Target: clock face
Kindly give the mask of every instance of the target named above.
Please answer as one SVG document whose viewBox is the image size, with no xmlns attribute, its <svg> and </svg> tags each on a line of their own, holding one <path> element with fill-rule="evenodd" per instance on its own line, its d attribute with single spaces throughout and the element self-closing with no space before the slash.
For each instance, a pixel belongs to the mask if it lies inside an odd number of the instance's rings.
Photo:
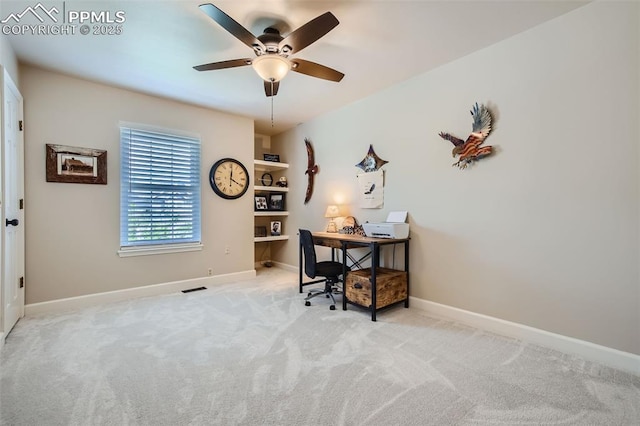
<svg viewBox="0 0 640 426">
<path fill-rule="evenodd" d="M 249 186 L 249 178 L 247 170 L 242 163 L 237 160 L 230 158 L 225 158 L 216 162 L 211 168 L 209 176 L 210 184 L 214 192 L 221 197 L 227 199 L 236 199 L 242 196 L 247 190 Z"/>
</svg>

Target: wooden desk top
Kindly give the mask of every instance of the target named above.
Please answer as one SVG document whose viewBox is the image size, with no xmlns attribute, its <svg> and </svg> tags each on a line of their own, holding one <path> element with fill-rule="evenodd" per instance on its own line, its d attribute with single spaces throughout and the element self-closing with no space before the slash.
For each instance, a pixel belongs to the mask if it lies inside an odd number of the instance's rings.
<svg viewBox="0 0 640 426">
<path fill-rule="evenodd" d="M 402 243 L 408 241 L 409 238 L 398 239 L 390 238 L 381 238 L 369 237 L 351 234 L 346 234 L 323 232 L 312 232 L 312 236 L 315 238 L 320 238 L 328 240 L 351 242 L 364 245 L 373 243 L 384 244 Z"/>
</svg>

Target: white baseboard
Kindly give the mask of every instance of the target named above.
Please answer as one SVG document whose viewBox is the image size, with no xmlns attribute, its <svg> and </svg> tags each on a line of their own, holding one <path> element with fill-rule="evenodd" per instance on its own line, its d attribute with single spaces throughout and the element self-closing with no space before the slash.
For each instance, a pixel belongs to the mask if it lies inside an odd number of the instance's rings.
<svg viewBox="0 0 640 426">
<path fill-rule="evenodd" d="M 281 269 L 288 270 L 288 271 L 297 273 L 299 272 L 299 268 L 297 265 L 295 266 L 279 262 L 272 261 L 273 265 Z"/>
<path fill-rule="evenodd" d="M 576 355 L 585 359 L 603 364 L 613 368 L 626 371 L 640 376 L 640 356 L 589 342 L 550 332 L 520 324 L 492 317 L 414 297 L 410 297 L 411 306 L 433 315 L 455 320 L 468 325 L 524 341 L 533 343 L 565 353 Z"/>
<path fill-rule="evenodd" d="M 43 302 L 25 305 L 25 316 L 44 313 L 59 312 L 94 306 L 102 304 L 127 300 L 135 298 L 153 296 L 178 292 L 187 289 L 204 286 L 211 286 L 223 284 L 236 281 L 242 281 L 255 278 L 256 274 L 255 269 L 242 272 L 197 278 L 119 290 Z"/>
</svg>

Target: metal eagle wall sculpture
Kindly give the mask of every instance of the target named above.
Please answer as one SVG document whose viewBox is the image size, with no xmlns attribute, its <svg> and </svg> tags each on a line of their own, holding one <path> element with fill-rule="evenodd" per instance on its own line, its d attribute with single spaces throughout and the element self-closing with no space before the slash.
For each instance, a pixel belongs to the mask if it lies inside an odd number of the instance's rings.
<svg viewBox="0 0 640 426">
<path fill-rule="evenodd" d="M 453 163 L 452 166 L 458 166 L 460 169 L 464 169 L 475 161 L 492 154 L 492 146 L 481 146 L 492 130 L 492 115 L 486 106 L 482 104 L 479 106 L 477 102 L 472 108 L 470 112 L 473 118 L 472 132 L 468 137 L 466 142 L 448 133 L 440 132 L 439 136 L 453 143 L 454 147 L 452 151 L 453 157 L 460 156 L 457 162 Z"/>
<path fill-rule="evenodd" d="M 315 175 L 318 171 L 318 167 L 315 163 L 314 154 L 313 148 L 309 140 L 306 137 L 304 141 L 305 142 L 307 154 L 308 161 L 307 168 L 305 172 L 308 176 L 308 183 L 305 196 L 304 204 L 307 204 L 310 200 L 313 192 L 314 178 Z"/>
</svg>

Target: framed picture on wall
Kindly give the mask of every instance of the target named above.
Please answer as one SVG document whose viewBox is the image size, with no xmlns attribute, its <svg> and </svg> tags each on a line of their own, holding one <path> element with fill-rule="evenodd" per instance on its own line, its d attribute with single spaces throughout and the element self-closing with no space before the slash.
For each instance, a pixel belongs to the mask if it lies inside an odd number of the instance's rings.
<svg viewBox="0 0 640 426">
<path fill-rule="evenodd" d="M 88 148 L 83 148 L 52 144 L 46 144 L 46 182 L 78 183 L 99 184 L 107 184 L 107 151 Z"/>
</svg>

